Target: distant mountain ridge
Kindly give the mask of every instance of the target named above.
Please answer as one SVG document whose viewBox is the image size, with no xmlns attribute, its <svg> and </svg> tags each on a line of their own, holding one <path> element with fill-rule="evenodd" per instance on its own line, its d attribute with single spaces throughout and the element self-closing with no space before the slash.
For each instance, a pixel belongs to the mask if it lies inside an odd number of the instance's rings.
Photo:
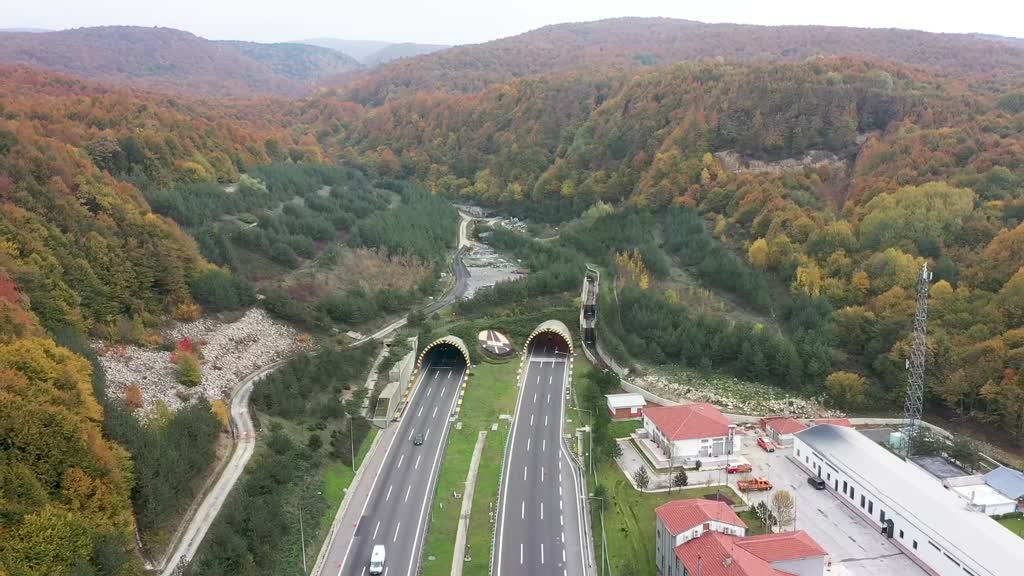
<svg viewBox="0 0 1024 576">
<path fill-rule="evenodd" d="M 877 58 L 960 75 L 981 76 L 1024 73 L 1024 47 L 971 34 L 939 34 L 908 30 L 810 26 L 767 26 L 705 23 L 665 18 L 623 18 L 590 22 L 551 25 L 518 35 L 481 44 L 458 46 L 443 51 L 387 63 L 354 80 L 350 77 L 323 80 L 325 86 L 342 87 L 342 95 L 369 106 L 423 91 L 471 93 L 518 78 L 556 72 L 602 68 L 635 69 L 678 62 L 720 58 L 739 61 L 796 62 L 819 56 L 845 55 Z"/>
<path fill-rule="evenodd" d="M 28 65 L 101 81 L 132 85 L 152 90 L 178 92 L 207 96 L 241 96 L 264 95 L 299 96 L 310 94 L 315 81 L 322 77 L 344 73 L 361 67 L 354 59 L 332 50 L 301 44 L 263 44 L 229 41 L 212 41 L 177 29 L 124 26 L 106 26 L 47 32 L 13 32 L 0 34 L 0 63 Z"/>
<path fill-rule="evenodd" d="M 442 50 L 451 47 L 448 45 L 405 42 L 368 41 L 333 38 L 312 38 L 298 41 L 299 43 L 327 48 L 341 52 L 352 57 L 365 66 L 371 67 L 380 65 L 396 59 L 411 57 L 427 54 Z"/>
<path fill-rule="evenodd" d="M 275 73 L 290 79 L 305 82 L 311 82 L 325 75 L 345 73 L 362 67 L 358 61 L 345 53 L 330 49 L 298 43 L 276 43 L 270 44 L 242 41 L 218 41 L 218 43 L 234 48 L 251 58 L 266 65 Z"/>
</svg>

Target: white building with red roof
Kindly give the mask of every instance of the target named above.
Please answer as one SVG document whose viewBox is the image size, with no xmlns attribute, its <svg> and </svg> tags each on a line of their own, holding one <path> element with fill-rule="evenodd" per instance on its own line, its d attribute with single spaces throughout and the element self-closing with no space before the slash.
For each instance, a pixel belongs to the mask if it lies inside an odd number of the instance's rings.
<svg viewBox="0 0 1024 576">
<path fill-rule="evenodd" d="M 656 562 L 661 576 L 823 576 L 827 563 L 827 553 L 805 532 L 797 531 L 757 536 L 746 536 L 747 526 L 726 503 L 708 500 L 693 499 L 672 501 L 656 508 L 657 523 Z"/>
<path fill-rule="evenodd" d="M 724 460 L 730 455 L 740 452 L 740 437 L 735 432 L 735 425 L 714 405 L 707 403 L 696 403 L 683 405 L 662 407 L 654 406 L 646 408 L 643 414 L 643 427 L 647 434 L 647 438 L 663 453 L 666 459 L 671 458 L 679 465 L 687 465 L 696 459 L 704 460 L 720 458 Z"/>
<path fill-rule="evenodd" d="M 772 440 L 776 444 L 780 446 L 792 446 L 793 442 L 794 434 L 808 428 L 808 426 L 802 422 L 793 418 L 787 417 L 775 417 L 761 419 L 761 426 Z"/>
</svg>

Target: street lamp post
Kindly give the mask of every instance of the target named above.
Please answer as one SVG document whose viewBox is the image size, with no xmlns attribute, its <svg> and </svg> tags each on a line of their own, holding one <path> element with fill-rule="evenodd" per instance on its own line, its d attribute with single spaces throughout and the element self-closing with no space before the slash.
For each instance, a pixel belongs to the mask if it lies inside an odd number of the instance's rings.
<svg viewBox="0 0 1024 576">
<path fill-rule="evenodd" d="M 593 427 L 594 423 L 593 412 L 590 410 L 577 407 L 577 411 L 580 411 L 588 413 L 589 424 L 590 430 L 589 429 L 590 439 L 588 448 L 589 456 L 588 454 L 589 462 L 588 466 L 591 468 L 593 476 L 596 482 L 596 471 L 593 467 L 593 444 L 594 440 L 593 435 Z"/>
</svg>

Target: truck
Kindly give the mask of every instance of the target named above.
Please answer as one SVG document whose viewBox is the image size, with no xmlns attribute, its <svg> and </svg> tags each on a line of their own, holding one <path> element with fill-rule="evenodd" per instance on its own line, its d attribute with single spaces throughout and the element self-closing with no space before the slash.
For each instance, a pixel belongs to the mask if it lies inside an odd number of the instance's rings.
<svg viewBox="0 0 1024 576">
<path fill-rule="evenodd" d="M 385 547 L 382 545 L 375 545 L 372 550 L 371 558 L 369 564 L 369 573 L 374 575 L 383 573 L 385 562 Z"/>
<path fill-rule="evenodd" d="M 736 483 L 739 490 L 746 492 L 753 491 L 765 491 L 770 490 L 774 487 L 771 482 L 765 478 L 761 477 L 757 477 L 749 480 L 741 480 Z"/>
</svg>

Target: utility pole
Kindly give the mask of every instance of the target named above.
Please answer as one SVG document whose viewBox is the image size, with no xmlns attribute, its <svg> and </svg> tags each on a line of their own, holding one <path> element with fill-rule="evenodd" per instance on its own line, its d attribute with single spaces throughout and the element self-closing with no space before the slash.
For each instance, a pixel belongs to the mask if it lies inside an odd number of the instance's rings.
<svg viewBox="0 0 1024 576">
<path fill-rule="evenodd" d="M 907 367 L 910 372 L 905 403 L 904 449 L 906 458 L 910 458 L 913 453 L 912 441 L 918 431 L 923 409 L 923 393 L 925 382 L 925 369 L 927 354 L 927 322 L 929 291 L 932 274 L 924 263 L 918 283 L 916 312 L 913 325 L 913 335 L 911 356 L 907 363 Z"/>
<path fill-rule="evenodd" d="M 302 503 L 300 500 L 299 507 L 300 538 L 302 551 L 303 574 L 308 574 L 305 545 L 303 525 L 302 514 Z"/>
</svg>

